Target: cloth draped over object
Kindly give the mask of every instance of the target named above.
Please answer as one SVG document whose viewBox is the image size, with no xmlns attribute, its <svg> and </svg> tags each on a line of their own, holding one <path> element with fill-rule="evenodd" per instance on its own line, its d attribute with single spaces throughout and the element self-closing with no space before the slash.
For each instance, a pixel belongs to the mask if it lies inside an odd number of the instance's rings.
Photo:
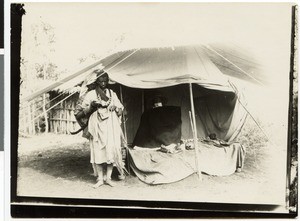
<svg viewBox="0 0 300 221">
<path fill-rule="evenodd" d="M 196 173 L 195 156 L 194 150 L 184 150 L 175 154 L 165 153 L 153 149 L 136 147 L 130 151 L 129 149 L 131 166 L 132 169 L 140 180 L 148 184 L 159 184 L 176 182 Z M 199 145 L 199 160 L 198 162 L 201 166 L 202 172 L 211 175 L 224 176 L 233 174 L 237 168 L 243 168 L 245 153 L 244 147 L 238 143 L 234 143 L 228 146 L 218 147 L 200 142 Z"/>
<path fill-rule="evenodd" d="M 167 145 L 171 143 L 178 143 L 182 139 L 184 140 L 193 138 L 193 136 L 189 114 L 191 110 L 189 98 L 189 93 L 187 85 L 178 85 L 176 86 L 146 91 L 144 96 L 146 104 L 151 99 L 153 92 L 151 91 L 158 91 L 168 99 L 167 107 L 162 107 L 160 113 L 163 109 L 163 113 L 155 114 L 160 109 L 147 108 L 140 118 L 140 121 L 138 129 L 133 140 L 129 140 L 129 142 L 133 142 L 133 145 L 144 147 L 156 147 L 162 144 Z M 214 132 L 218 138 L 227 141 L 233 141 L 239 133 L 246 119 L 247 113 L 241 105 L 238 99 L 239 94 L 205 89 L 195 84 L 193 88 L 194 94 L 194 98 L 198 138 L 204 138 Z M 173 139 L 169 140 L 170 136 L 161 136 L 159 138 L 149 131 L 153 132 L 156 130 L 161 132 L 159 133 L 168 135 L 173 134 Z M 128 124 L 127 134 L 131 133 L 130 124 Z M 169 125 L 169 127 L 163 127 L 162 124 Z M 130 107 L 125 102 L 125 108 Z M 130 123 L 134 121 L 134 119 L 130 119 Z M 181 136 L 179 140 L 176 135 Z M 180 134 L 178 131 L 180 129 Z"/>
<path fill-rule="evenodd" d="M 133 144 L 134 146 L 149 147 L 156 147 L 162 145 L 168 145 L 172 143 L 179 143 L 181 139 L 181 111 L 180 107 L 168 106 L 162 106 L 164 107 L 159 107 L 148 110 L 143 113 L 141 119 L 140 125 L 136 134 Z"/>
</svg>

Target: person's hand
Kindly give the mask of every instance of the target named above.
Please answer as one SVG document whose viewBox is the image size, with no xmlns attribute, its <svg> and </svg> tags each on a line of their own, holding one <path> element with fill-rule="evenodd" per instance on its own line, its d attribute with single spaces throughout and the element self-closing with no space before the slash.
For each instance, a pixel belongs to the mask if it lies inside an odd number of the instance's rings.
<svg viewBox="0 0 300 221">
<path fill-rule="evenodd" d="M 101 104 L 96 101 L 92 101 L 91 104 L 92 109 L 93 108 L 97 108 L 101 106 Z"/>
<path fill-rule="evenodd" d="M 120 108 L 116 110 L 117 116 L 121 116 L 122 114 L 122 109 Z"/>
<path fill-rule="evenodd" d="M 109 107 L 109 109 L 111 112 L 116 110 L 116 106 L 113 105 Z"/>
</svg>

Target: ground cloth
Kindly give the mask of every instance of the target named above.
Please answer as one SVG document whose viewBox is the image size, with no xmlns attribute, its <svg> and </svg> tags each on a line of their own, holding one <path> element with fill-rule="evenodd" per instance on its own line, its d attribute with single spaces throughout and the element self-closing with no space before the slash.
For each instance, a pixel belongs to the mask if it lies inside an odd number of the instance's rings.
<svg viewBox="0 0 300 221">
<path fill-rule="evenodd" d="M 132 169 L 140 180 L 148 184 L 159 184 L 175 182 L 185 178 L 196 172 L 195 150 L 186 150 L 176 153 L 164 153 L 156 149 L 144 148 L 139 148 L 129 149 L 129 154 L 130 164 Z M 245 149 L 240 143 L 234 143 L 227 146 L 218 147 L 210 144 L 199 142 L 199 160 L 198 162 L 202 171 L 207 174 L 221 176 L 233 174 L 237 168 L 242 168 L 243 166 L 245 155 Z"/>
</svg>

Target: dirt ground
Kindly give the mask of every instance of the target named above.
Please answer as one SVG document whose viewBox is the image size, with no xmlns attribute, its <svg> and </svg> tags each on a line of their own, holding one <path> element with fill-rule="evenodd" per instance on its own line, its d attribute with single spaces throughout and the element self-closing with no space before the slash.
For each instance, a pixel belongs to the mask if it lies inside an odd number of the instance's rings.
<svg viewBox="0 0 300 221">
<path fill-rule="evenodd" d="M 247 151 L 244 167 L 242 172 L 233 174 L 229 176 L 218 177 L 202 174 L 202 181 L 194 174 L 178 182 L 169 184 L 157 185 L 149 185 L 142 182 L 135 176 L 127 176 L 125 180 L 121 181 L 116 181 L 117 186 L 113 187 L 105 185 L 97 189 L 92 188 L 91 185 L 95 183 L 95 179 L 92 175 L 92 169 L 89 162 L 89 148 L 86 140 L 79 136 L 47 134 L 49 135 L 41 135 L 29 138 L 19 137 L 17 184 L 17 194 L 20 196 L 35 196 L 69 198 L 108 199 L 144 200 L 182 201 L 197 202 L 251 203 L 258 204 L 265 204 L 263 203 L 285 205 L 285 168 L 286 150 L 270 145 L 261 146 L 259 151 Z"/>
</svg>

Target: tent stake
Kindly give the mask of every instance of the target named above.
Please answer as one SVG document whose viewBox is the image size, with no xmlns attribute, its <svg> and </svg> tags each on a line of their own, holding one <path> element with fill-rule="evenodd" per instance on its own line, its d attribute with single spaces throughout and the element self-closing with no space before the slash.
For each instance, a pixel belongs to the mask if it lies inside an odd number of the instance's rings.
<svg viewBox="0 0 300 221">
<path fill-rule="evenodd" d="M 195 113 L 193 97 L 192 83 L 189 83 L 190 98 L 191 106 L 193 129 L 193 137 L 195 150 L 196 160 L 195 158 L 196 164 L 197 172 L 199 180 L 201 181 L 202 179 L 201 171 L 199 163 L 200 161 L 199 156 L 199 152 L 197 134 L 196 122 Z"/>
</svg>

